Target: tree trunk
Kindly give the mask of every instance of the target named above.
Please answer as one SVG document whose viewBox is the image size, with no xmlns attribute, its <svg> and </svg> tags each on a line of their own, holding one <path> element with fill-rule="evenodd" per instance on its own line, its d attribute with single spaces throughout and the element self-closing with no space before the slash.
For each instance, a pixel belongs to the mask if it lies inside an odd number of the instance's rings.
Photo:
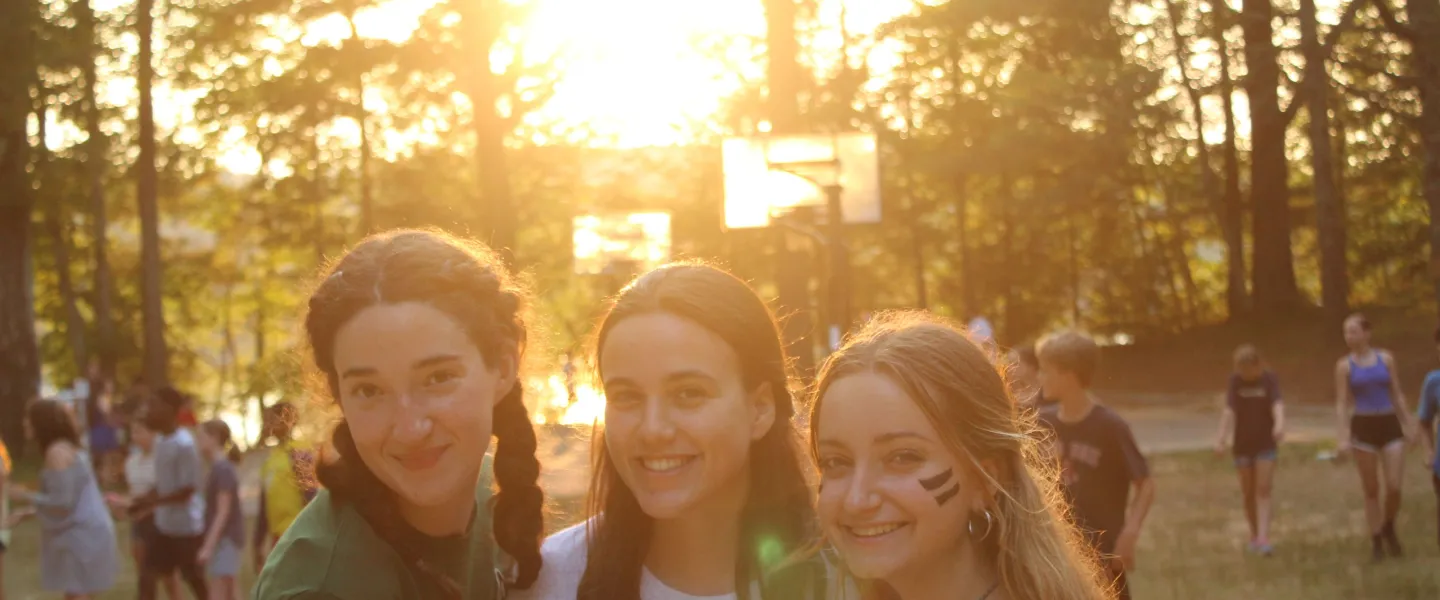
<svg viewBox="0 0 1440 600">
<path fill-rule="evenodd" d="M 1245 42 L 1244 53 L 1248 70 L 1245 86 L 1249 102 L 1252 126 L 1251 203 L 1253 211 L 1254 266 L 1253 279 L 1255 309 L 1274 314 L 1299 305 L 1299 297 L 1296 283 L 1290 237 L 1291 233 L 1287 160 L 1285 153 L 1285 121 L 1277 100 L 1280 77 L 1277 49 L 1273 42 L 1273 7 L 1270 0 L 1244 0 L 1241 21 Z"/>
<path fill-rule="evenodd" d="M 254 397 L 257 413 L 261 418 L 262 424 L 266 408 L 265 397 L 267 389 L 264 369 L 266 348 L 266 338 L 265 334 L 266 320 L 266 308 L 264 300 L 263 287 L 259 285 L 252 285 L 256 306 L 254 324 L 254 356 L 251 369 L 250 390 Z M 258 439 L 260 443 L 264 442 L 265 432 L 262 426 Z"/>
<path fill-rule="evenodd" d="M 1189 75 L 1190 56 L 1188 39 L 1182 35 L 1179 25 L 1182 15 L 1175 0 L 1167 0 L 1166 5 L 1176 52 L 1175 57 L 1182 84 L 1190 104 L 1192 125 L 1196 131 L 1195 145 L 1198 159 L 1198 172 L 1202 193 L 1214 211 L 1218 222 L 1224 227 L 1225 213 L 1224 201 L 1218 188 L 1209 151 L 1209 147 L 1204 138 L 1205 122 L 1201 94 Z M 1167 210 L 1175 234 L 1172 238 L 1172 243 L 1180 261 L 1179 267 L 1187 294 L 1186 310 L 1190 315 L 1192 325 L 1196 320 L 1198 292 L 1189 263 L 1187 248 L 1188 240 L 1181 220 L 1169 206 Z M 1172 192 L 1167 190 L 1165 196 L 1167 207 L 1172 201 Z"/>
<path fill-rule="evenodd" d="M 796 22 L 798 15 L 796 0 L 763 0 L 767 27 L 766 40 L 767 55 L 768 115 L 776 133 L 796 133 L 801 126 L 799 101 L 800 85 L 802 78 L 798 60 L 799 44 L 797 39 Z"/>
<path fill-rule="evenodd" d="M 144 372 L 147 383 L 153 387 L 168 385 L 168 350 L 166 346 L 162 290 L 162 266 L 160 254 L 158 195 L 156 164 L 156 131 L 153 109 L 152 91 L 154 79 L 153 54 L 154 0 L 138 0 L 136 10 L 139 47 L 137 86 L 139 95 L 139 156 L 137 165 L 137 197 L 141 226 L 142 313 L 144 336 Z"/>
<path fill-rule="evenodd" d="M 1408 22 L 1414 36 L 1411 56 L 1418 79 L 1421 102 L 1420 132 L 1423 146 L 1422 189 L 1430 212 L 1430 253 L 1431 275 L 1436 303 L 1440 306 L 1440 3 L 1435 0 L 1406 0 Z"/>
<path fill-rule="evenodd" d="M 1304 82 L 1307 87 L 1306 105 L 1309 115 L 1309 133 L 1318 243 L 1320 247 L 1320 269 L 1322 289 L 1322 305 L 1330 315 L 1338 320 L 1348 309 L 1349 288 L 1346 255 L 1346 235 L 1344 215 L 1340 209 L 1343 202 L 1334 177 L 1329 112 L 1329 88 L 1326 64 L 1328 53 L 1320 41 L 1315 0 L 1300 0 L 1300 25 L 1305 62 Z"/>
<path fill-rule="evenodd" d="M 497 103 L 502 94 L 500 78 L 493 71 L 490 53 L 499 40 L 504 25 L 496 1 L 462 2 L 461 25 L 467 55 L 477 57 L 473 65 L 464 74 L 465 92 L 472 105 L 472 127 L 476 144 L 474 157 L 482 220 L 481 231 L 487 234 L 485 240 L 511 267 L 515 268 L 515 247 L 518 222 L 508 175 L 507 156 L 504 141 L 508 134 L 508 125 L 498 112 Z"/>
<path fill-rule="evenodd" d="M 1009 173 L 1001 173 L 999 199 L 1002 204 L 999 208 L 1001 220 L 1000 249 L 1002 266 L 1003 321 L 1000 329 L 1008 340 L 1017 330 L 1018 309 L 1014 285 L 1018 265 L 1014 263 L 1016 255 L 1015 246 L 1015 205 L 1017 200 L 1014 181 Z M 971 312 L 966 318 L 980 314 L 978 310 L 972 307 Z"/>
<path fill-rule="evenodd" d="M 368 113 L 364 105 L 365 85 L 365 74 L 363 71 L 356 74 L 355 88 L 357 96 L 356 103 L 356 118 L 359 126 L 360 162 L 359 172 L 360 194 L 360 237 L 368 236 L 374 229 L 373 206 L 373 190 L 370 176 L 371 150 L 368 133 Z M 350 37 L 347 43 L 354 44 L 364 51 L 364 42 L 360 39 L 354 18 L 354 11 L 345 14 L 350 31 Z"/>
<path fill-rule="evenodd" d="M 65 329 L 67 342 L 70 347 L 76 374 L 81 377 L 87 374 L 87 363 L 85 337 L 85 324 L 80 312 L 71 274 L 71 242 L 62 205 L 64 194 L 44 189 L 44 179 L 40 179 L 43 194 L 45 225 L 48 233 L 52 239 L 57 282 L 65 315 Z M 48 172 L 49 153 L 45 141 L 48 131 L 46 116 L 50 93 L 38 85 L 39 99 L 36 111 L 37 125 L 36 169 L 38 179 Z"/>
<path fill-rule="evenodd" d="M 956 240 L 958 247 L 959 272 L 961 283 L 961 305 L 956 312 L 961 315 L 968 315 L 977 311 L 978 297 L 975 282 L 973 264 L 968 235 L 968 210 L 969 204 L 967 192 L 968 179 L 964 173 L 956 173 L 954 179 L 955 196 L 956 200 L 955 213 Z"/>
<path fill-rule="evenodd" d="M 85 165 L 88 180 L 91 220 L 91 234 L 94 253 L 93 278 L 93 306 L 96 341 L 94 352 L 99 361 L 102 375 L 106 381 L 114 381 L 117 343 L 113 314 L 113 278 L 108 260 L 108 224 L 104 180 L 107 164 L 106 140 L 100 126 L 100 112 L 96 90 L 97 83 L 96 62 L 100 54 L 93 9 L 88 0 L 76 3 L 77 23 L 86 48 L 85 56 L 80 62 L 83 80 L 83 106 L 87 139 L 84 145 Z"/>
<path fill-rule="evenodd" d="M 1247 269 L 1244 239 L 1242 196 L 1237 139 L 1237 130 L 1233 99 L 1234 86 L 1230 71 L 1230 49 L 1224 35 L 1229 28 L 1229 7 L 1220 1 L 1212 2 L 1212 13 L 1217 21 L 1213 31 L 1218 50 L 1220 69 L 1220 90 L 1224 119 L 1225 138 L 1223 147 L 1224 183 L 1221 224 L 1222 233 L 1227 249 L 1227 309 L 1229 318 L 1233 319 L 1248 311 Z"/>
<path fill-rule="evenodd" d="M 0 432 L 7 446 L 19 457 L 24 451 L 23 419 L 26 403 L 39 393 L 40 369 L 33 309 L 31 233 L 30 225 L 33 203 L 30 178 L 27 172 L 28 151 L 27 122 L 32 106 L 29 92 L 35 77 L 32 25 L 38 2 L 0 2 L 0 53 L 5 59 L 0 61 L 0 358 L 0 409 Z"/>
<path fill-rule="evenodd" d="M 310 184 L 308 191 L 309 201 L 312 211 L 312 241 L 317 267 L 325 264 L 325 253 L 327 248 L 325 223 L 327 218 L 324 208 L 325 193 L 324 168 L 317 124 L 312 127 L 311 144 L 311 154 L 312 166 Z M 312 106 L 312 110 L 319 111 L 318 107 Z"/>
</svg>

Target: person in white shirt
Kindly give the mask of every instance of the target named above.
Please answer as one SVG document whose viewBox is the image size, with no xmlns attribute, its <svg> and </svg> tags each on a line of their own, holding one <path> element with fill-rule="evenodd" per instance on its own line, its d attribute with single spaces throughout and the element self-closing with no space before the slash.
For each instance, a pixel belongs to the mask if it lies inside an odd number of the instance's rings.
<svg viewBox="0 0 1440 600">
<path fill-rule="evenodd" d="M 819 559 L 780 568 L 818 536 L 795 433 L 786 357 L 773 315 L 751 288 L 727 272 L 698 264 L 664 266 L 640 277 L 624 289 L 602 323 L 598 336 L 597 366 L 608 399 L 588 521 L 549 537 L 542 548 L 543 567 L 534 588 L 512 593 L 517 598 L 598 600 L 603 599 L 679 600 L 736 598 L 739 588 L 750 598 L 768 598 L 822 598 L 829 574 Z"/>
<path fill-rule="evenodd" d="M 108 495 L 107 499 L 114 510 L 123 510 L 131 521 L 130 534 L 131 553 L 137 572 L 144 568 L 147 545 L 153 543 L 158 535 L 152 510 L 129 511 L 132 500 L 154 492 L 156 479 L 154 449 L 157 434 L 146 425 L 143 415 L 137 415 L 130 422 L 129 433 L 132 449 L 124 463 L 123 474 L 129 496 Z M 174 600 L 182 598 L 178 577 L 172 574 L 161 579 L 168 597 Z"/>
</svg>

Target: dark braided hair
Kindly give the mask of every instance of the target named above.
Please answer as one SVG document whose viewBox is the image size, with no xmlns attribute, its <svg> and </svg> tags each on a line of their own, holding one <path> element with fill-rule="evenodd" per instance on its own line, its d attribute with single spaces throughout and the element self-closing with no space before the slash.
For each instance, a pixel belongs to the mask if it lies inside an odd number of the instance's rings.
<svg viewBox="0 0 1440 600">
<path fill-rule="evenodd" d="M 363 241 L 331 266 L 328 275 L 311 296 L 305 326 L 317 368 L 324 373 L 332 398 L 339 399 L 338 378 L 334 363 L 334 343 L 338 330 L 365 307 L 416 301 L 444 312 L 459 323 L 488 365 L 522 353 L 526 342 L 525 295 L 510 278 L 501 260 L 488 248 L 435 231 L 400 230 L 374 235 Z M 539 464 L 535 456 L 536 437 L 523 402 L 523 387 L 518 381 L 493 409 L 493 431 L 497 441 L 493 471 L 499 490 L 492 501 L 494 539 L 516 561 L 518 570 L 511 586 L 522 589 L 532 585 L 541 568 L 542 494 L 538 486 Z M 459 598 L 462 592 L 457 583 L 423 559 L 409 539 L 406 525 L 397 508 L 395 495 L 362 460 L 347 422 L 342 419 L 333 432 L 334 454 L 316 462 L 315 475 L 337 504 L 352 506 L 413 570 L 432 581 L 447 598 Z"/>
<path fill-rule="evenodd" d="M 722 338 L 734 351 L 740 362 L 742 382 L 747 392 L 768 383 L 775 400 L 775 420 L 769 431 L 751 445 L 749 459 L 750 492 L 740 515 L 740 534 L 735 578 L 737 598 L 749 599 L 751 583 L 761 580 L 764 599 L 802 598 L 814 592 L 817 579 L 823 582 L 823 573 L 809 567 L 779 569 L 786 558 L 815 535 L 811 497 L 803 467 L 801 446 L 791 419 L 795 413 L 790 390 L 790 376 L 778 326 L 769 308 L 746 283 L 723 270 L 701 264 L 670 264 L 639 277 L 623 290 L 599 327 L 596 356 L 611 330 L 624 319 L 643 314 L 667 313 L 692 321 Z M 654 520 L 644 513 L 634 493 L 623 483 L 600 435 L 595 444 L 597 454 L 588 503 L 592 525 L 587 563 L 578 591 L 577 600 L 638 600 L 642 569 L 649 545 Z"/>
</svg>

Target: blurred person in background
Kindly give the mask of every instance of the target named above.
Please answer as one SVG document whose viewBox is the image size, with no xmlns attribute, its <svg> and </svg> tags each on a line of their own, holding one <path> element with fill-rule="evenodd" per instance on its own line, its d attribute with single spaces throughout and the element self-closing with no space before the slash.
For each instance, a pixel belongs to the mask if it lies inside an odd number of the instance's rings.
<svg viewBox="0 0 1440 600">
<path fill-rule="evenodd" d="M 32 492 L 12 482 L 6 491 L 15 500 L 29 503 L 31 507 L 20 513 L 21 518 L 38 517 L 41 523 L 40 577 L 42 588 L 48 592 L 63 594 L 66 599 L 83 599 L 108 590 L 114 585 L 119 566 L 113 521 L 107 509 L 88 458 L 80 444 L 80 432 L 71 413 L 57 401 L 41 400 L 32 403 L 27 411 L 26 427 L 44 457 L 40 491 Z"/>
<path fill-rule="evenodd" d="M 229 426 L 223 420 L 216 419 L 200 424 L 197 443 L 202 456 L 210 463 L 204 493 L 206 531 L 196 561 L 205 567 L 210 580 L 209 591 L 211 600 L 232 600 L 239 597 L 238 577 L 244 543 L 244 525 L 239 503 L 239 480 L 237 465 L 241 458 L 240 450 L 233 443 Z"/>
<path fill-rule="evenodd" d="M 124 464 L 123 475 L 128 495 L 109 494 L 107 500 L 113 509 L 120 510 L 132 522 L 129 529 L 131 554 L 136 572 L 142 573 L 146 563 L 145 555 L 148 548 L 152 546 L 159 534 L 154 521 L 153 509 L 134 510 L 133 500 L 153 493 L 156 479 L 154 451 L 156 433 L 145 424 L 143 411 L 129 419 L 129 437 L 132 449 Z M 178 577 L 172 574 L 161 579 L 169 598 L 176 600 L 182 598 Z M 137 591 L 140 583 L 137 578 Z"/>
<path fill-rule="evenodd" d="M 256 570 L 262 568 L 273 544 L 284 534 L 302 510 L 315 497 L 316 487 L 311 474 L 313 470 L 314 452 L 311 446 L 293 439 L 293 433 L 298 414 L 294 406 L 287 402 L 277 402 L 266 409 L 261 423 L 266 437 L 275 439 L 275 445 L 269 448 L 260 469 L 260 485 L 257 516 L 254 525 L 252 556 Z"/>
<path fill-rule="evenodd" d="M 1353 453 L 1365 500 L 1365 510 L 1372 543 L 1371 554 L 1374 561 L 1401 556 L 1403 551 L 1394 525 L 1401 506 L 1401 492 L 1403 488 L 1404 452 L 1407 438 L 1413 438 L 1419 426 L 1412 425 L 1392 353 L 1371 346 L 1371 324 L 1364 315 L 1354 313 L 1343 322 L 1343 334 L 1350 353 L 1338 361 L 1335 368 L 1336 403 L 1338 422 L 1338 455 L 1345 456 Z"/>
<path fill-rule="evenodd" d="M 1265 369 L 1259 353 L 1254 346 L 1246 344 L 1238 347 L 1233 356 L 1234 370 L 1227 384 L 1226 404 L 1222 412 L 1215 448 L 1217 454 L 1223 454 L 1227 447 L 1233 449 L 1233 459 L 1239 476 L 1243 503 L 1250 534 L 1247 551 L 1266 556 L 1273 554 L 1273 548 L 1269 537 L 1273 478 L 1278 455 L 1278 444 L 1283 439 L 1284 423 L 1284 407 L 1277 378 L 1272 371 Z"/>
<path fill-rule="evenodd" d="M 1046 336 L 1037 346 L 1043 389 L 1059 401 L 1056 410 L 1039 414 L 1041 424 L 1054 433 L 1050 447 L 1058 455 L 1062 488 L 1070 504 L 1072 518 L 1097 551 L 1120 600 L 1130 600 L 1127 573 L 1135 569 L 1138 540 L 1154 500 L 1155 486 L 1148 462 L 1140 450 L 1128 422 L 1115 411 L 1100 403 L 1090 391 L 1100 360 L 1099 346 L 1088 336 L 1072 330 Z"/>
<path fill-rule="evenodd" d="M 8 487 L 9 478 L 12 467 L 11 459 L 8 450 L 3 441 L 0 441 L 0 600 L 4 600 L 4 560 L 6 551 L 10 541 L 10 521 Z"/>
<path fill-rule="evenodd" d="M 1009 359 L 1011 366 L 1009 373 L 1009 380 L 1013 394 L 1020 406 L 1039 411 L 1053 411 L 1058 404 L 1052 399 L 1046 398 L 1039 379 L 1039 360 L 1036 354 L 1033 343 L 1026 343 L 1012 349 Z"/>
<path fill-rule="evenodd" d="M 208 598 L 206 581 L 196 561 L 202 540 L 204 507 L 201 492 L 202 462 L 191 431 L 178 426 L 178 415 L 185 402 L 184 394 L 170 387 L 163 387 L 150 397 L 146 410 L 147 423 L 158 435 L 154 450 L 156 475 L 154 490 L 133 502 L 136 511 L 153 510 L 157 534 L 146 550 L 146 564 L 141 573 L 141 600 L 154 600 L 158 580 L 178 572 L 197 599 Z"/>
</svg>

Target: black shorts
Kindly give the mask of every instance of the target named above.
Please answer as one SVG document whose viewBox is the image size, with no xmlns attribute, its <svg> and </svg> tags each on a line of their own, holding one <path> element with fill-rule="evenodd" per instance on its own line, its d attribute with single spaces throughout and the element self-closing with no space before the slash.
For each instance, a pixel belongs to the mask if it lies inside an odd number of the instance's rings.
<svg viewBox="0 0 1440 600">
<path fill-rule="evenodd" d="M 132 522 L 130 533 L 132 543 L 142 544 L 148 546 L 152 546 L 161 535 L 156 527 L 153 514 L 133 521 Z"/>
<path fill-rule="evenodd" d="M 1404 435 L 1398 415 L 1391 413 L 1372 415 L 1353 415 L 1351 421 L 1351 442 L 1354 449 L 1373 453 L 1378 452 L 1395 443 L 1403 441 Z"/>
<path fill-rule="evenodd" d="M 187 536 L 170 536 L 158 532 L 148 543 L 145 554 L 145 570 L 153 574 L 167 575 L 179 569 L 195 567 L 197 555 L 203 544 L 203 535 Z"/>
</svg>

